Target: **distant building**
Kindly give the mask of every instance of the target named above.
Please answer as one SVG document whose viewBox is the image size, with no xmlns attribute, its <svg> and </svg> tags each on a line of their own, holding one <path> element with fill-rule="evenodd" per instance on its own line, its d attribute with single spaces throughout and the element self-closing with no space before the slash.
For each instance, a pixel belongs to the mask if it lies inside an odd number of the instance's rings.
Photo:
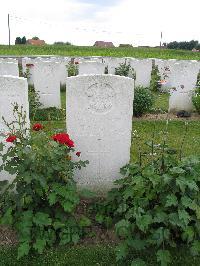
<svg viewBox="0 0 200 266">
<path fill-rule="evenodd" d="M 96 41 L 94 45 L 94 46 L 99 47 L 115 47 L 113 43 L 111 42 L 97 41 Z"/>
<path fill-rule="evenodd" d="M 200 52 L 200 50 L 199 50 L 195 48 L 194 49 L 193 47 L 192 52 Z"/>
<path fill-rule="evenodd" d="M 45 45 L 45 41 L 44 40 L 40 40 L 28 39 L 26 43 L 26 44 L 38 46 Z"/>
<path fill-rule="evenodd" d="M 133 45 L 131 44 L 120 44 L 119 47 L 123 47 L 122 48 L 124 47 L 125 48 L 133 48 Z"/>
</svg>

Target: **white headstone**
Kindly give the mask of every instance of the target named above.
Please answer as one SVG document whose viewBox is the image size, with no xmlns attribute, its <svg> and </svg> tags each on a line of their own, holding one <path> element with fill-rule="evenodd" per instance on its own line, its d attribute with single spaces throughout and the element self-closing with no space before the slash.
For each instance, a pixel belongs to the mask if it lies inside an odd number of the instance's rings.
<svg viewBox="0 0 200 266">
<path fill-rule="evenodd" d="M 88 74 L 103 74 L 105 73 L 105 69 L 106 65 L 104 63 L 92 61 L 86 61 L 84 62 L 80 62 L 79 65 L 79 75 Z"/>
<path fill-rule="evenodd" d="M 1 59 L 0 62 L 0 75 L 6 75 L 19 76 L 18 61 L 15 59 L 10 60 L 5 59 Z"/>
<path fill-rule="evenodd" d="M 36 91 L 38 91 L 40 97 L 40 101 L 42 104 L 44 108 L 51 107 L 55 107 L 60 108 L 61 106 L 60 93 L 60 65 L 58 62 L 50 61 L 39 61 L 34 63 L 34 86 Z"/>
<path fill-rule="evenodd" d="M 104 57 L 104 61 L 106 66 L 108 66 L 108 74 L 113 74 L 114 76 L 115 72 L 115 68 L 117 68 L 121 65 L 119 64 L 124 64 L 126 61 L 126 59 L 124 58 L 106 57 Z"/>
<path fill-rule="evenodd" d="M 81 160 L 89 160 L 89 165 L 76 173 L 76 179 L 80 187 L 84 187 L 98 191 L 106 191 L 113 186 L 113 181 L 120 177 L 119 171 L 121 167 L 128 163 L 130 158 L 133 105 L 134 89 L 134 79 L 112 75 L 85 75 L 67 78 L 66 84 L 67 88 L 67 104 L 66 110 L 67 130 L 75 144 L 76 151 L 81 151 Z"/>
<path fill-rule="evenodd" d="M 4 123 L 2 116 L 5 120 L 10 123 L 14 121 L 15 119 L 13 114 L 13 110 L 14 106 L 12 106 L 16 104 L 20 107 L 23 106 L 23 112 L 26 112 L 27 125 L 25 126 L 29 127 L 30 122 L 29 121 L 29 112 L 28 91 L 28 87 L 27 80 L 23 78 L 16 77 L 10 76 L 0 76 L 0 141 L 1 141 L 5 142 L 6 148 L 13 144 L 6 143 L 5 138 L 6 140 L 6 135 L 8 132 L 9 134 L 8 129 Z M 9 180 L 14 177 L 4 171 L 0 173 L 0 180 L 5 180 L 5 179 Z M 0 159 L 0 165 L 1 163 L 1 157 Z"/>
<path fill-rule="evenodd" d="M 134 59 L 129 59 L 128 61 L 130 64 L 133 69 L 134 67 L 134 69 L 136 73 L 136 80 L 135 82 L 136 86 L 140 86 L 149 87 L 150 85 L 151 76 L 152 66 L 152 60 L 150 59 L 136 59 L 132 58 Z"/>
</svg>

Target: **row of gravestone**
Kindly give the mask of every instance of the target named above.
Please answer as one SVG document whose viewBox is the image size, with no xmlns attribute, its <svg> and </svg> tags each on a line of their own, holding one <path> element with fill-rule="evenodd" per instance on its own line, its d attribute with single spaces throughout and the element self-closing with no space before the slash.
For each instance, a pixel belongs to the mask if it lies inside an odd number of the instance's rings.
<svg viewBox="0 0 200 266">
<path fill-rule="evenodd" d="M 108 67 L 108 74 L 115 74 L 115 68 L 124 63 L 130 64 L 130 66 L 136 71 L 136 79 L 135 84 L 149 87 L 150 83 L 152 66 L 152 59 L 117 58 L 106 58 L 98 57 L 78 58 L 72 59 L 68 57 L 57 57 L 45 58 L 38 57 L 34 59 L 28 58 L 22 58 L 22 66 L 23 72 L 27 74 L 29 84 L 33 84 L 40 97 L 40 101 L 44 107 L 49 107 L 54 106 L 58 108 L 61 108 L 60 91 L 60 84 L 64 84 L 67 77 L 67 68 L 69 62 L 78 63 L 77 65 L 79 69 L 79 74 L 103 74 L 107 65 Z M 161 74 L 162 85 L 162 89 L 165 90 L 173 87 L 176 90 L 171 90 L 171 96 L 169 102 L 169 111 L 174 112 L 182 110 L 188 111 L 192 111 L 193 108 L 191 98 L 196 82 L 200 67 L 200 62 L 192 60 L 166 60 L 154 59 L 155 63 L 158 67 Z M 13 59 L 0 59 L 0 75 L 7 74 L 18 76 L 19 74 L 17 60 Z"/>
<path fill-rule="evenodd" d="M 134 79 L 112 75 L 81 75 L 72 77 L 66 79 L 67 91 L 67 101 L 66 105 L 67 123 L 67 130 L 71 137 L 75 143 L 75 148 L 81 152 L 81 160 L 89 160 L 89 165 L 85 168 L 74 175 L 80 187 L 88 188 L 97 191 L 103 192 L 112 187 L 113 181 L 120 177 L 119 172 L 120 168 L 129 162 L 130 155 L 133 107 L 134 89 Z M 2 117 L 3 116 L 8 123 L 14 121 L 13 110 L 13 104 L 17 103 L 20 107 L 22 105 L 28 116 L 29 105 L 28 100 L 28 86 L 27 79 L 18 77 L 8 76 L 0 76 L 0 127 L 1 133 L 5 133 L 9 130 L 5 126 Z M 0 172 L 0 180 L 10 179 L 14 178 L 5 172 Z M 5 136 L 1 136 L 1 141 L 5 141 Z M 27 118 L 27 126 L 29 126 L 29 122 Z"/>
</svg>

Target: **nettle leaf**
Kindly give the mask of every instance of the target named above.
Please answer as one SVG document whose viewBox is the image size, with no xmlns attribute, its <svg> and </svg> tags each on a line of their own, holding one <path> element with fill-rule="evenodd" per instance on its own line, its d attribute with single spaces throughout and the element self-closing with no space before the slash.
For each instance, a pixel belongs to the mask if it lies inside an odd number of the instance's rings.
<svg viewBox="0 0 200 266">
<path fill-rule="evenodd" d="M 87 227 L 91 225 L 91 220 L 85 216 L 81 216 L 79 223 L 80 226 L 83 227 Z"/>
<path fill-rule="evenodd" d="M 190 190 L 199 191 L 199 189 L 195 181 L 193 180 L 187 180 L 187 185 Z"/>
<path fill-rule="evenodd" d="M 18 249 L 18 254 L 17 258 L 18 260 L 22 257 L 26 255 L 28 255 L 28 254 L 30 250 L 30 246 L 28 242 L 25 242 L 21 244 L 20 245 Z"/>
<path fill-rule="evenodd" d="M 169 230 L 162 227 L 159 228 L 153 232 L 152 236 L 152 240 L 154 241 L 149 241 L 159 246 L 166 240 L 169 240 L 170 236 L 170 232 Z"/>
<path fill-rule="evenodd" d="M 187 196 L 185 196 L 185 195 L 181 197 L 181 202 L 184 207 L 187 208 L 193 209 L 194 208 L 194 204 L 192 200 Z"/>
<path fill-rule="evenodd" d="M 186 173 L 185 172 L 185 170 L 179 167 L 174 167 L 170 169 L 170 172 L 173 174 L 178 175 Z"/>
<path fill-rule="evenodd" d="M 176 196 L 173 194 L 169 194 L 171 195 L 167 195 L 166 199 L 167 197 L 165 207 L 177 206 L 178 205 L 178 201 Z"/>
<path fill-rule="evenodd" d="M 165 266 L 170 265 L 168 264 L 172 262 L 170 261 L 172 261 L 170 252 L 167 250 L 158 250 L 157 254 L 156 252 L 157 257 L 157 261 L 161 263 L 161 266 Z"/>
<path fill-rule="evenodd" d="M 121 203 L 116 211 L 116 212 L 121 213 L 122 213 L 126 212 L 128 205 L 125 203 Z"/>
<path fill-rule="evenodd" d="M 178 213 L 179 219 L 183 221 L 185 225 L 189 225 L 188 224 L 191 219 L 191 218 L 187 211 L 183 210 L 178 210 Z"/>
<path fill-rule="evenodd" d="M 172 180 L 173 179 L 171 175 L 167 174 L 163 174 L 162 176 L 164 183 L 165 184 L 169 184 Z"/>
<path fill-rule="evenodd" d="M 199 240 L 195 240 L 192 244 L 192 247 L 190 249 L 191 254 L 194 256 L 198 256 L 200 253 L 200 241 Z"/>
<path fill-rule="evenodd" d="M 183 193 L 185 193 L 186 183 L 187 185 L 187 180 L 183 177 L 180 177 L 176 178 L 176 184 L 180 189 Z"/>
<path fill-rule="evenodd" d="M 156 211 L 155 218 L 154 216 L 153 222 L 158 223 L 165 222 L 167 220 L 168 216 L 165 212 L 161 211 Z"/>
<path fill-rule="evenodd" d="M 49 202 L 50 206 L 54 205 L 55 204 L 57 200 L 55 199 L 57 198 L 56 193 L 53 192 L 49 194 L 48 197 Z"/>
<path fill-rule="evenodd" d="M 52 221 L 52 220 L 49 216 L 48 214 L 41 212 L 37 212 L 33 218 L 33 221 L 36 225 L 41 226 L 46 226 L 51 225 Z"/>
<path fill-rule="evenodd" d="M 74 204 L 69 201 L 64 201 L 63 200 L 62 205 L 65 211 L 71 213 L 73 211 L 74 205 Z"/>
<path fill-rule="evenodd" d="M 115 250 L 116 256 L 116 261 L 119 261 L 124 259 L 124 257 L 125 259 L 128 253 L 128 247 L 126 243 L 127 242 L 124 242 L 122 243 L 117 246 Z"/>
<path fill-rule="evenodd" d="M 4 215 L 0 218 L 0 224 L 9 225 L 11 225 L 13 223 L 12 208 L 10 208 L 12 207 L 8 208 Z"/>
<path fill-rule="evenodd" d="M 42 254 L 44 249 L 46 245 L 46 240 L 44 239 L 36 239 L 36 241 L 33 245 L 33 248 L 38 251 L 39 254 Z"/>
<path fill-rule="evenodd" d="M 95 216 L 95 220 L 99 223 L 102 224 L 104 220 L 105 216 L 100 214 L 98 214 Z"/>
<path fill-rule="evenodd" d="M 120 236 L 127 236 L 129 233 L 131 224 L 130 223 L 128 220 L 124 220 L 124 219 L 115 224 L 115 230 L 117 235 Z"/>
<path fill-rule="evenodd" d="M 194 231 L 192 226 L 187 226 L 182 234 L 182 238 L 185 242 L 186 239 L 188 243 L 193 241 L 195 233 L 194 235 Z"/>
<path fill-rule="evenodd" d="M 141 260 L 143 259 L 137 258 L 133 261 L 132 260 L 131 266 L 146 266 L 146 265 L 145 261 Z"/>
<path fill-rule="evenodd" d="M 137 216 L 136 221 L 136 223 L 138 227 L 141 231 L 146 232 L 146 231 L 151 223 L 152 223 L 153 219 L 152 221 L 152 216 L 147 214 L 148 215 Z"/>
<path fill-rule="evenodd" d="M 144 250 L 146 246 L 146 242 L 145 240 L 137 239 L 128 239 L 127 242 L 128 246 L 129 246 L 135 249 L 136 250 L 141 251 L 139 250 Z"/>
</svg>

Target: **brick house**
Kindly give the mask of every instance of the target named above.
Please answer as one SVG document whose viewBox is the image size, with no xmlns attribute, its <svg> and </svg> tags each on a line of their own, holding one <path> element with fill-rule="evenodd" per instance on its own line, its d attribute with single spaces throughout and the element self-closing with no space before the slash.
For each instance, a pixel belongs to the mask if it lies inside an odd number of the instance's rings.
<svg viewBox="0 0 200 266">
<path fill-rule="evenodd" d="M 96 41 L 94 45 L 94 46 L 99 47 L 115 47 L 113 43 L 111 42 L 97 41 Z"/>
<path fill-rule="evenodd" d="M 28 39 L 26 43 L 26 44 L 38 46 L 45 45 L 45 41 L 44 40 L 40 40 Z"/>
</svg>

